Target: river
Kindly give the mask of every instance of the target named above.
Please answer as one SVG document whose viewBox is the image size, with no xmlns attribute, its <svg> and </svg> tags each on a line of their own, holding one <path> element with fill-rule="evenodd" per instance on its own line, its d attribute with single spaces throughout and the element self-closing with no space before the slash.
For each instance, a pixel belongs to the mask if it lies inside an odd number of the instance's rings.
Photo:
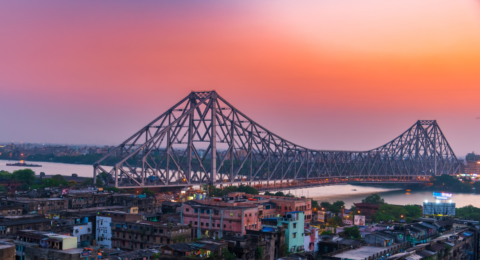
<svg viewBox="0 0 480 260">
<path fill-rule="evenodd" d="M 355 202 L 359 202 L 370 194 L 378 193 L 384 198 L 387 203 L 400 205 L 415 204 L 421 205 L 426 200 L 433 200 L 432 191 L 412 191 L 407 193 L 405 189 L 395 189 L 374 187 L 362 186 L 357 186 L 346 184 L 335 185 L 312 188 L 293 190 L 285 190 L 284 193 L 291 193 L 297 196 L 304 196 L 313 198 L 319 201 L 324 201 L 333 202 L 339 200 L 344 201 L 347 208 L 351 207 Z M 41 172 L 45 172 L 46 175 L 53 175 L 60 174 L 66 176 L 70 176 L 74 173 L 81 177 L 93 177 L 93 165 L 72 164 L 45 162 L 27 162 L 30 163 L 43 165 L 40 167 L 30 168 L 35 171 L 37 175 Z M 464 194 L 460 193 L 453 196 L 453 201 L 457 207 L 461 207 L 469 205 L 480 207 L 480 195 L 472 194 Z M 5 170 L 11 172 L 15 170 L 27 168 L 27 167 L 6 166 L 6 162 L 19 162 L 15 161 L 0 160 L 0 170 Z M 106 169 L 111 167 L 105 167 Z"/>
</svg>

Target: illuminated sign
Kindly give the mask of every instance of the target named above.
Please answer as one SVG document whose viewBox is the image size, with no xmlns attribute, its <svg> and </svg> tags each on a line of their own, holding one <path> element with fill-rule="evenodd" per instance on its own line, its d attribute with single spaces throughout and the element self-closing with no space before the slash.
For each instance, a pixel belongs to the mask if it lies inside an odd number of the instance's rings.
<svg viewBox="0 0 480 260">
<path fill-rule="evenodd" d="M 433 192 L 433 196 L 436 197 L 438 197 L 440 199 L 447 199 L 452 197 L 453 195 L 452 193 L 438 192 Z"/>
</svg>

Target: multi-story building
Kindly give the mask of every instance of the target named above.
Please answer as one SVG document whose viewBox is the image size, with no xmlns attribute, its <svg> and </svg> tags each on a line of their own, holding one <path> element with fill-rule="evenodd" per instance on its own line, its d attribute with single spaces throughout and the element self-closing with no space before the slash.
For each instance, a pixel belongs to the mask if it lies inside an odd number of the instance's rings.
<svg viewBox="0 0 480 260">
<path fill-rule="evenodd" d="M 119 248 L 123 250 L 129 250 L 153 248 L 162 245 L 183 242 L 187 242 L 191 241 L 192 230 L 188 225 L 150 221 L 143 220 L 143 215 L 116 212 L 100 212 L 97 216 L 97 231 L 100 235 L 96 241 L 108 241 L 104 244 L 114 248 Z"/>
<path fill-rule="evenodd" d="M 318 229 L 314 227 L 308 227 L 304 229 L 304 250 L 307 252 L 317 252 L 318 250 L 318 240 L 319 242 L 318 233 Z"/>
<path fill-rule="evenodd" d="M 258 259 L 258 255 L 256 258 L 256 251 L 260 249 L 263 254 L 262 259 L 270 259 L 270 243 L 267 243 L 267 237 L 263 235 L 249 236 L 251 235 L 245 235 L 243 236 L 224 236 L 222 239 L 228 242 L 228 250 L 236 256 L 236 259 L 247 260 L 253 260 Z"/>
<path fill-rule="evenodd" d="M 19 205 L 6 205 L 4 206 L 0 206 L 0 216 L 18 216 L 23 214 L 23 206 Z"/>
<path fill-rule="evenodd" d="M 243 236 L 246 232 L 246 230 L 259 230 L 261 227 L 259 219 L 259 206 L 247 203 L 237 203 L 210 201 L 191 200 L 182 204 L 182 223 L 191 225 L 194 230 L 194 237 L 198 238 L 203 236 L 210 237 L 221 237 L 224 235 Z"/>
<path fill-rule="evenodd" d="M 277 217 L 278 215 L 282 216 L 286 214 L 285 213 L 293 211 L 303 211 L 305 215 L 304 214 L 305 221 L 310 222 L 312 219 L 312 214 L 311 199 L 305 198 L 288 197 L 265 195 L 257 195 L 247 194 L 243 192 L 234 192 L 228 194 L 227 199 L 229 201 L 245 201 L 246 203 L 257 204 L 260 206 L 259 208 L 261 212 L 260 218 L 266 218 Z"/>
<path fill-rule="evenodd" d="M 13 240 L 0 240 L 0 259 L 5 260 L 15 260 L 16 258 L 16 246 L 13 242 Z"/>
<path fill-rule="evenodd" d="M 35 214 L 33 215 L 9 216 L 0 217 L 0 235 L 8 235 L 15 234 L 17 231 L 22 230 L 34 229 L 37 230 L 50 230 L 51 226 L 50 220 L 46 218 L 42 215 Z"/>
<path fill-rule="evenodd" d="M 158 213 L 161 206 L 161 201 L 154 197 L 148 197 L 144 195 L 121 194 L 113 194 L 112 199 L 112 205 L 117 205 L 134 207 L 138 207 L 139 213 Z"/>
<path fill-rule="evenodd" d="M 2 201 L 2 205 L 19 205 L 23 207 L 23 213 L 36 214 L 34 213 L 42 214 L 46 214 L 50 211 L 55 211 L 64 210 L 68 209 L 69 204 L 68 199 L 58 198 L 39 198 L 31 199 L 21 197 L 23 198 L 9 199 Z"/>
<path fill-rule="evenodd" d="M 83 192 L 85 193 L 70 193 L 64 196 L 69 202 L 69 209 L 78 209 L 83 208 L 96 207 L 111 206 L 112 204 L 111 198 L 113 193 L 106 193 L 100 192 L 102 193 Z"/>
<path fill-rule="evenodd" d="M 252 236 L 265 236 L 267 243 L 265 250 L 265 255 L 264 259 L 267 260 L 267 259 L 272 260 L 277 259 L 284 256 L 284 248 L 286 248 L 285 237 L 285 230 L 281 227 L 272 228 L 268 227 L 264 227 L 258 231 L 251 230 L 247 230 L 247 235 Z"/>
<path fill-rule="evenodd" d="M 304 251 L 304 225 L 305 221 L 304 212 L 300 211 L 294 211 L 292 212 L 287 212 L 284 217 L 270 218 L 265 218 L 261 220 L 262 226 L 265 227 L 272 227 L 270 228 L 283 227 L 285 230 L 285 239 L 288 252 L 295 253 Z"/>
</svg>

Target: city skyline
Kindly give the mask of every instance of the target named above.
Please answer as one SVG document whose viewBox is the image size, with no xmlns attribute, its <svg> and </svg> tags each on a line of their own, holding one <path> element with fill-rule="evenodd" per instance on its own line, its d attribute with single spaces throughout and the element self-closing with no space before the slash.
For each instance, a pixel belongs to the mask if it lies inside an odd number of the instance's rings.
<svg viewBox="0 0 480 260">
<path fill-rule="evenodd" d="M 183 1 L 166 4 L 147 1 L 135 5 L 124 1 L 62 3 L 58 1 L 0 4 L 0 23 L 10 25 L 0 27 L 4 39 L 0 43 L 0 117 L 6 123 L 0 134 L 0 141 L 11 141 L 98 144 L 103 145 L 118 145 L 193 90 L 215 90 L 252 119 L 282 137 L 305 147 L 321 150 L 369 150 L 395 138 L 419 119 L 437 120 L 456 155 L 463 156 L 480 146 L 480 140 L 476 137 L 480 126 L 478 106 L 480 63 L 480 7 L 478 1 L 393 1 L 387 2 L 369 0 L 361 3 L 316 2 L 292 3 L 280 1 L 274 3 L 205 1 L 199 4 Z"/>
</svg>

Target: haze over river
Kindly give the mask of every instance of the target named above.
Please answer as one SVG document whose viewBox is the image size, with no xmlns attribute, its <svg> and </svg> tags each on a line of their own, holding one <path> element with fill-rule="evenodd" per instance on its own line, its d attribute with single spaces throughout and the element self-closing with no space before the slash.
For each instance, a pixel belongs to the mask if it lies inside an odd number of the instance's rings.
<svg viewBox="0 0 480 260">
<path fill-rule="evenodd" d="M 362 199 L 373 193 L 378 193 L 384 198 L 387 203 L 400 205 L 413 204 L 417 204 L 421 205 L 425 200 L 433 201 L 432 191 L 412 191 L 407 194 L 406 189 L 393 189 L 352 185 L 346 184 L 339 185 L 335 185 L 304 189 L 290 190 L 284 190 L 283 193 L 291 193 L 297 196 L 306 196 L 311 197 L 319 201 L 324 201 L 333 202 L 339 200 L 343 200 L 348 208 L 355 202 L 361 202 Z M 32 167 L 31 169 L 35 171 L 37 175 L 41 172 L 45 172 L 46 175 L 53 175 L 58 174 L 70 176 L 74 173 L 81 177 L 93 177 L 93 165 L 70 164 L 46 162 L 28 162 L 26 163 L 39 164 L 43 167 Z M 461 207 L 469 205 L 480 207 L 480 195 L 472 194 L 454 194 L 453 199 L 457 207 Z M 6 163 L 13 163 L 19 161 L 14 161 L 0 160 L 0 170 L 5 170 L 11 172 L 19 169 L 30 168 L 28 167 L 6 166 Z M 111 168 L 104 166 L 105 170 Z"/>
</svg>

